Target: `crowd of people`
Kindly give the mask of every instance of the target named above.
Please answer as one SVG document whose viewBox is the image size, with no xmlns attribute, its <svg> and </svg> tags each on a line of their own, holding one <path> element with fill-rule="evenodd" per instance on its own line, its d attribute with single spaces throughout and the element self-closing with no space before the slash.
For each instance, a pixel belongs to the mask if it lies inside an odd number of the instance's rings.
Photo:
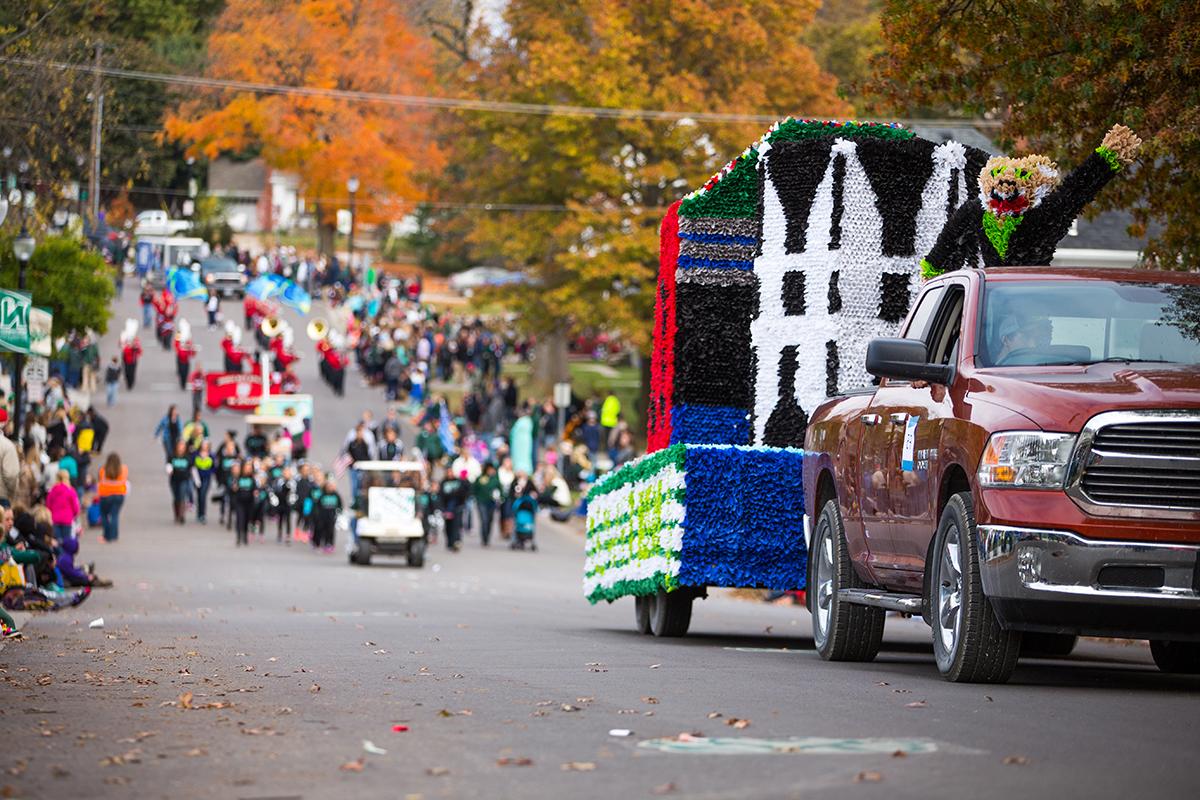
<svg viewBox="0 0 1200 800">
<path fill-rule="evenodd" d="M 44 394 L 33 402 L 22 424 L 21 450 L 12 436 L 6 408 L 0 412 L 0 498 L 0 635 L 7 638 L 21 635 L 9 611 L 56 610 L 84 602 L 93 588 L 112 586 L 111 582 L 98 576 L 93 565 L 81 561 L 80 544 L 84 530 L 91 523 L 103 527 L 102 543 L 115 542 L 119 535 L 119 515 L 128 487 L 127 470 L 116 452 L 104 453 L 109 424 L 93 406 L 83 409 L 71 404 L 64 382 L 56 376 L 47 382 Z"/>
</svg>

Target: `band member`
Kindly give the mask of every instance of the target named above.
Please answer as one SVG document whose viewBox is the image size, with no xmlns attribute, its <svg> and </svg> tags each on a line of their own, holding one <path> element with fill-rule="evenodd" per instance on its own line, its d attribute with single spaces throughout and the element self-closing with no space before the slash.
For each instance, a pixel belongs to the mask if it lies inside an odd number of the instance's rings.
<svg viewBox="0 0 1200 800">
<path fill-rule="evenodd" d="M 180 332 L 175 338 L 175 349 L 177 372 L 180 390 L 187 388 L 191 362 L 198 351 L 189 334 L 186 337 L 182 328 Z"/>
<path fill-rule="evenodd" d="M 123 337 L 122 346 L 122 357 L 125 381 L 128 391 L 134 387 L 138 362 L 142 354 L 142 349 L 139 339 L 135 336 Z"/>
<path fill-rule="evenodd" d="M 244 364 L 248 354 L 238 346 L 232 335 L 228 334 L 223 338 L 221 346 L 223 351 L 225 372 L 243 373 Z"/>
<path fill-rule="evenodd" d="M 203 370 L 198 367 L 191 373 L 188 382 L 192 393 L 193 403 L 193 412 L 199 412 L 203 404 L 206 386 L 206 379 Z"/>
</svg>

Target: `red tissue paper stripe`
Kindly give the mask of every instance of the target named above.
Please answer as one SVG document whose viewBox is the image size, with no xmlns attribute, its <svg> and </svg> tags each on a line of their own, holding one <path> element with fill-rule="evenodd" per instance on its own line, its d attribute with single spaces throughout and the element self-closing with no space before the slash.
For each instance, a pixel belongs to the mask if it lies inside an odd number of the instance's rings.
<svg viewBox="0 0 1200 800">
<path fill-rule="evenodd" d="M 671 417 L 675 372 L 676 308 L 676 271 L 680 247 L 678 233 L 678 212 L 681 201 L 677 201 L 669 207 L 660 227 L 660 262 L 655 305 L 653 347 L 651 358 L 651 384 L 647 420 L 648 451 L 652 452 L 670 446 L 672 432 Z"/>
</svg>

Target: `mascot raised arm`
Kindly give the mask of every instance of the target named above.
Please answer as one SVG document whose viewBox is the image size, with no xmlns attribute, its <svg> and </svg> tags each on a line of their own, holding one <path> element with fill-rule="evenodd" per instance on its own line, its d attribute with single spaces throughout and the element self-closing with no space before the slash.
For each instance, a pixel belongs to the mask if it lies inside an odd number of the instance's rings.
<svg viewBox="0 0 1200 800">
<path fill-rule="evenodd" d="M 1142 141 L 1129 128 L 1118 124 L 1109 129 L 1100 146 L 1078 167 L 1061 181 L 1057 165 L 1046 156 L 1032 155 L 1019 158 L 996 156 L 989 159 L 979 175 L 980 195 L 964 203 L 946 224 L 933 247 L 921 263 L 921 274 L 927 278 L 982 261 L 983 266 L 1050 265 L 1057 246 L 1081 211 L 1117 173 L 1133 161 Z"/>
</svg>

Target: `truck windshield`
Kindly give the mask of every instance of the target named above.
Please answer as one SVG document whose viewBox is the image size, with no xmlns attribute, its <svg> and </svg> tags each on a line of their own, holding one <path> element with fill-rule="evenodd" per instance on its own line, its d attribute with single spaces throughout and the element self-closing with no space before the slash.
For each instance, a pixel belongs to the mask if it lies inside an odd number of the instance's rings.
<svg viewBox="0 0 1200 800">
<path fill-rule="evenodd" d="M 1200 286 L 1112 281 L 1029 281 L 996 281 L 985 284 L 984 311 L 981 327 L 980 365 L 986 367 L 1067 365 L 1118 362 L 1200 363 Z"/>
</svg>

